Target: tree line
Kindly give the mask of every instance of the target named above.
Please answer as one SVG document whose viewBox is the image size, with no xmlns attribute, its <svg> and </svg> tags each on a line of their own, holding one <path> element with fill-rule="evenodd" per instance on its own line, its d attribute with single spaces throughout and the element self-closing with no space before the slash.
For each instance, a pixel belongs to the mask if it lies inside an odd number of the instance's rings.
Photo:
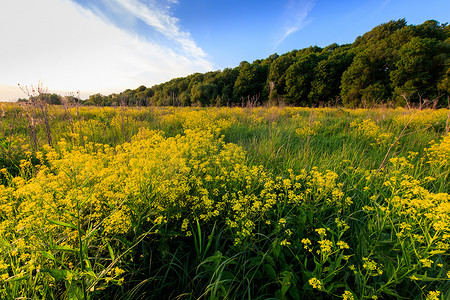
<svg viewBox="0 0 450 300">
<path fill-rule="evenodd" d="M 419 25 L 408 25 L 405 19 L 400 19 L 381 24 L 358 38 L 351 44 L 339 45 L 335 43 L 325 47 L 313 46 L 279 55 L 275 53 L 264 59 L 257 60 L 251 63 L 244 61 L 237 67 L 212 72 L 192 74 L 188 76 L 171 80 L 151 87 L 141 86 L 134 90 L 128 89 L 120 93 L 107 96 L 99 94 L 92 95 L 81 103 L 91 105 L 107 106 L 114 105 L 137 106 L 232 106 L 259 105 L 264 103 L 302 106 L 343 105 L 349 107 L 367 107 L 380 104 L 388 104 L 394 106 L 402 106 L 406 104 L 419 105 L 427 101 L 432 102 L 434 107 L 447 104 L 447 97 L 450 93 L 450 26 L 431 19 Z"/>
</svg>

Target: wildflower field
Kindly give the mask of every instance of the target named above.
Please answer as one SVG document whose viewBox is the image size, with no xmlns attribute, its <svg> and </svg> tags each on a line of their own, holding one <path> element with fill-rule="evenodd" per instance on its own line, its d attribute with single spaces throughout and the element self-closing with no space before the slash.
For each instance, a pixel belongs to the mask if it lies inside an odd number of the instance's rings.
<svg viewBox="0 0 450 300">
<path fill-rule="evenodd" d="M 450 157 L 449 110 L 363 109 L 315 108 L 177 108 L 111 108 L 0 104 L 0 299 L 450 299 Z"/>
</svg>

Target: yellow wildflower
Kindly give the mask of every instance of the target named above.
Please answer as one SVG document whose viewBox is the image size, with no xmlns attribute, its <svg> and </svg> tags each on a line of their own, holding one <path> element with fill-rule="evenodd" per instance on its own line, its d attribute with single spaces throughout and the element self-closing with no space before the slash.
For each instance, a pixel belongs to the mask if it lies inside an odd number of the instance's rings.
<svg viewBox="0 0 450 300">
<path fill-rule="evenodd" d="M 416 281 L 420 279 L 415 276 L 416 275 L 411 275 L 409 278 L 412 280 Z"/>
<path fill-rule="evenodd" d="M 426 298 L 426 300 L 439 300 L 439 297 L 441 293 L 440 291 L 430 291 Z"/>
<path fill-rule="evenodd" d="M 320 290 L 322 286 L 321 285 L 321 281 L 314 277 L 309 280 L 309 284 L 315 289 L 319 289 Z"/>
<path fill-rule="evenodd" d="M 119 276 L 125 272 L 124 270 L 119 268 L 120 267 L 116 267 L 114 270 L 115 276 Z"/>
<path fill-rule="evenodd" d="M 326 229 L 324 228 L 317 228 L 319 229 L 315 229 L 315 230 L 321 237 L 326 236 Z"/>
<path fill-rule="evenodd" d="M 280 244 L 282 246 L 286 246 L 292 244 L 286 240 L 287 239 L 285 239 L 281 241 Z"/>
<path fill-rule="evenodd" d="M 425 267 L 431 268 L 431 263 L 432 265 L 433 261 L 428 259 L 421 259 L 420 261 L 423 265 Z"/>
<path fill-rule="evenodd" d="M 331 252 L 332 251 L 333 243 L 329 240 L 325 240 L 327 239 L 320 241 L 317 242 L 320 244 L 321 253 L 325 255 Z"/>
<path fill-rule="evenodd" d="M 349 245 L 344 241 L 340 241 L 336 244 L 341 248 L 339 249 L 349 249 Z"/>
<path fill-rule="evenodd" d="M 304 244 L 304 248 L 307 249 L 309 244 L 310 245 L 312 244 L 310 240 L 307 238 L 303 238 L 301 241 L 302 244 Z"/>
<path fill-rule="evenodd" d="M 350 291 L 346 290 L 342 295 L 343 299 L 346 300 L 353 300 L 354 298 L 353 294 Z"/>
</svg>

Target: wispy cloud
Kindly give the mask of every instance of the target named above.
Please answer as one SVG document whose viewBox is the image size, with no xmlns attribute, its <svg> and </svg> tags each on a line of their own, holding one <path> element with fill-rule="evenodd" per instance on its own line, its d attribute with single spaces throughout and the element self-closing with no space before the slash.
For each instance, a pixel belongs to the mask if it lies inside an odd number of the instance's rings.
<svg viewBox="0 0 450 300">
<path fill-rule="evenodd" d="M 177 77 L 184 76 L 196 72 L 205 72 L 215 68 L 204 52 L 197 46 L 188 33 L 179 29 L 176 18 L 170 16 L 168 8 L 175 1 L 166 1 L 165 9 L 154 9 L 132 0 L 117 0 L 147 24 L 151 24 L 163 35 L 180 45 L 179 49 L 158 40 L 149 39 L 141 35 L 123 29 L 107 21 L 92 10 L 84 8 L 73 2 L 65 0 L 14 0 L 0 3 L 0 39 L 2 43 L 0 50 L 0 63 L 2 70 L 0 77 L 0 100 L 4 97 L 2 91 L 8 86 L 17 87 L 18 83 L 30 85 L 36 85 L 41 80 L 47 84 L 50 90 L 81 91 L 85 95 L 96 92 L 100 92 L 106 94 L 136 87 L 142 84 L 149 86 Z M 22 96 L 18 90 L 18 96 Z"/>
<path fill-rule="evenodd" d="M 136 17 L 168 38 L 174 41 L 180 45 L 185 53 L 194 57 L 205 57 L 206 55 L 201 48 L 198 47 L 191 37 L 190 33 L 181 30 L 178 24 L 179 20 L 171 15 L 170 10 L 170 4 L 176 4 L 178 1 L 156 1 L 154 0 L 144 3 L 138 0 L 114 0 L 125 9 Z"/>
<path fill-rule="evenodd" d="M 283 28 L 282 26 L 282 31 L 281 38 L 275 43 L 277 48 L 287 37 L 296 32 L 302 28 L 310 22 L 307 18 L 309 13 L 315 5 L 315 0 L 289 0 L 286 6 L 285 11 L 285 17 L 284 15 L 285 23 Z"/>
</svg>

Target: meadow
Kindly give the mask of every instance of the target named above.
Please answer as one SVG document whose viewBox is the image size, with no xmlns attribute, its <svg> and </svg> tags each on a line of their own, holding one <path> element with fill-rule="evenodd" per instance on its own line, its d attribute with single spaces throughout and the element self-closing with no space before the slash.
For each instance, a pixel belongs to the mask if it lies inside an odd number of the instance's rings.
<svg viewBox="0 0 450 300">
<path fill-rule="evenodd" d="M 449 110 L 310 108 L 278 107 L 215 108 L 175 107 L 114 107 L 51 106 L 44 104 L 4 104 L 0 105 L 0 299 L 450 299 L 450 159 Z"/>
</svg>

